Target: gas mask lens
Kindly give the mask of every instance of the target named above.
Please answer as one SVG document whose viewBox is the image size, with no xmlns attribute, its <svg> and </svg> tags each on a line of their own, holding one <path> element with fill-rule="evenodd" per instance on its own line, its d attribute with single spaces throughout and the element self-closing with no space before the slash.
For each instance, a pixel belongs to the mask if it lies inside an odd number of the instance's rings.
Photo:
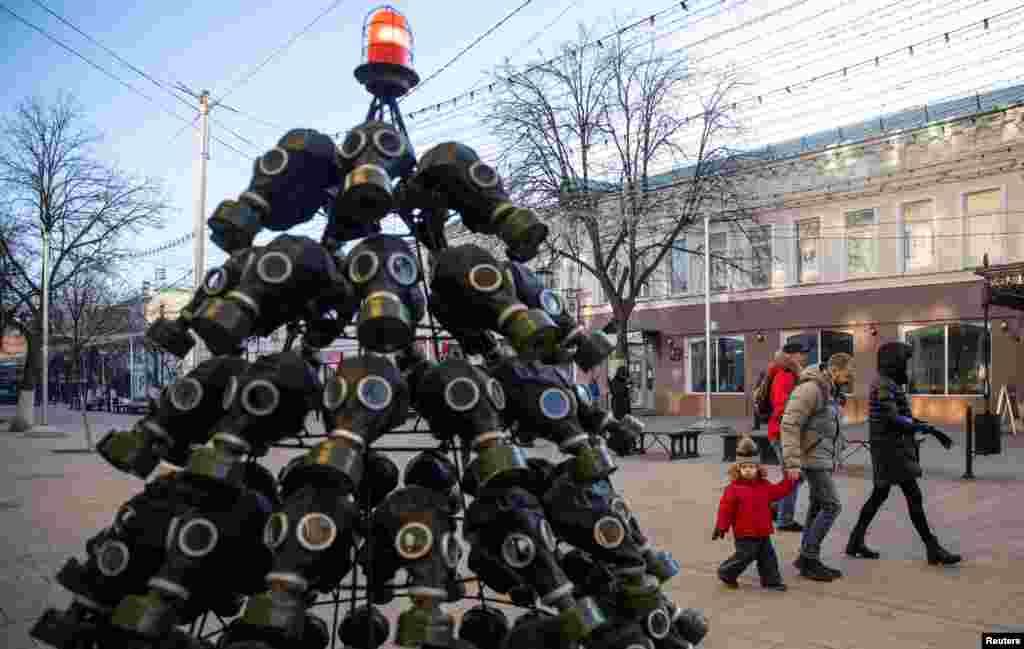
<svg viewBox="0 0 1024 649">
<path fill-rule="evenodd" d="M 480 391 L 475 381 L 465 377 L 460 377 L 449 382 L 445 389 L 444 395 L 445 401 L 449 408 L 457 412 L 465 412 L 474 408 L 479 401 L 480 395 Z"/>
<path fill-rule="evenodd" d="M 278 548 L 286 539 L 288 528 L 288 516 L 283 512 L 277 512 L 270 517 L 264 527 L 263 539 L 265 546 L 271 550 Z"/>
<path fill-rule="evenodd" d="M 335 375 L 325 385 L 323 396 L 323 404 L 326 409 L 330 411 L 336 411 L 344 402 L 347 395 L 347 384 L 344 378 L 340 375 Z"/>
<path fill-rule="evenodd" d="M 433 533 L 427 525 L 417 522 L 412 522 L 406 524 L 399 529 L 395 541 L 395 548 L 400 557 L 407 560 L 414 560 L 422 558 L 430 552 L 433 542 Z"/>
<path fill-rule="evenodd" d="M 536 555 L 536 545 L 532 539 L 524 534 L 520 533 L 511 533 L 504 540 L 501 550 L 503 558 L 508 565 L 514 568 L 524 568 L 532 563 Z"/>
<path fill-rule="evenodd" d="M 388 260 L 388 270 L 393 279 L 399 284 L 403 286 L 410 286 L 416 282 L 418 275 L 418 267 L 411 255 L 403 253 L 395 253 L 390 256 Z"/>
<path fill-rule="evenodd" d="M 443 536 L 441 542 L 441 552 L 446 565 L 453 570 L 457 567 L 462 555 L 462 549 L 456 537 L 450 532 L 446 532 Z"/>
<path fill-rule="evenodd" d="M 473 183 L 483 189 L 490 189 L 498 185 L 500 179 L 494 168 L 479 160 L 472 163 L 468 169 L 468 174 Z"/>
<path fill-rule="evenodd" d="M 380 411 L 386 408 L 391 404 L 393 396 L 392 388 L 388 382 L 381 377 L 377 376 L 367 376 L 360 381 L 357 387 L 357 395 L 361 403 L 366 407 L 374 411 Z"/>
<path fill-rule="evenodd" d="M 506 395 L 500 382 L 492 378 L 487 381 L 488 393 L 493 404 L 499 410 L 504 410 L 506 406 Z"/>
<path fill-rule="evenodd" d="M 613 549 L 619 547 L 625 539 L 625 529 L 621 521 L 615 517 L 607 516 L 599 519 L 594 526 L 594 538 L 596 543 L 601 547 L 607 549 Z"/>
<path fill-rule="evenodd" d="M 218 541 L 219 535 L 217 528 L 212 522 L 204 518 L 197 518 L 188 521 L 181 526 L 178 538 L 179 548 L 183 554 L 192 558 L 199 558 L 211 553 Z"/>
<path fill-rule="evenodd" d="M 373 140 L 375 146 L 378 151 L 385 156 L 391 158 L 396 158 L 401 156 L 405 151 L 405 144 L 402 138 L 396 132 L 389 130 L 379 130 L 374 133 Z"/>
<path fill-rule="evenodd" d="M 203 289 L 208 295 L 215 296 L 224 291 L 227 286 L 228 280 L 228 274 L 222 267 L 210 270 L 203 283 Z"/>
<path fill-rule="evenodd" d="M 659 607 L 651 611 L 648 615 L 646 621 L 646 628 L 651 637 L 658 639 L 663 639 L 668 635 L 671 625 L 671 621 L 669 615 L 664 609 Z"/>
<path fill-rule="evenodd" d="M 169 398 L 172 405 L 178 410 L 182 412 L 187 412 L 192 410 L 198 406 L 203 397 L 203 388 L 200 382 L 194 378 L 190 377 L 186 377 L 175 382 L 170 391 Z"/>
<path fill-rule="evenodd" d="M 284 149 L 279 147 L 275 147 L 261 156 L 258 163 L 259 169 L 262 173 L 268 176 L 273 176 L 282 172 L 287 166 L 289 159 L 288 152 Z"/>
<path fill-rule="evenodd" d="M 241 394 L 241 402 L 244 409 L 250 414 L 256 416 L 267 416 L 274 412 L 280 403 L 280 392 L 276 385 L 266 380 L 258 379 L 246 385 Z"/>
<path fill-rule="evenodd" d="M 296 537 L 301 546 L 310 551 L 321 551 L 331 546 L 337 535 L 337 526 L 331 517 L 319 512 L 315 512 L 304 515 L 300 520 L 296 528 Z"/>
<path fill-rule="evenodd" d="M 498 268 L 490 264 L 479 264 L 471 269 L 468 278 L 469 284 L 476 290 L 485 293 L 491 293 L 498 290 L 502 285 L 502 273 Z"/>
<path fill-rule="evenodd" d="M 349 268 L 349 275 L 351 280 L 357 284 L 362 284 L 367 282 L 373 278 L 376 274 L 379 266 L 379 261 L 376 253 L 370 250 L 365 250 L 360 252 L 351 260 Z"/>
<path fill-rule="evenodd" d="M 261 256 L 256 265 L 256 271 L 257 275 L 260 279 L 268 284 L 277 285 L 284 283 L 292 276 L 293 268 L 293 264 L 290 258 L 284 253 L 277 251 L 270 251 Z"/>
<path fill-rule="evenodd" d="M 358 129 L 349 132 L 340 146 L 338 150 L 340 156 L 348 160 L 354 160 L 362 151 L 366 145 L 368 139 L 362 130 Z"/>
<path fill-rule="evenodd" d="M 222 406 L 225 411 L 230 410 L 239 389 L 239 382 L 236 376 L 230 377 L 222 399 Z"/>
<path fill-rule="evenodd" d="M 539 403 L 542 414 L 547 418 L 553 420 L 562 419 L 568 416 L 571 411 L 571 402 L 568 394 L 564 391 L 558 388 L 548 388 L 542 392 L 539 398 Z"/>
<path fill-rule="evenodd" d="M 544 289 L 540 295 L 540 302 L 544 310 L 551 316 L 555 317 L 561 315 L 563 311 L 563 307 L 560 299 L 554 292 L 549 289 Z"/>
<path fill-rule="evenodd" d="M 122 573 L 127 567 L 130 555 L 128 547 L 122 541 L 107 541 L 100 546 L 96 553 L 97 567 L 102 574 L 109 577 L 114 577 Z"/>
</svg>

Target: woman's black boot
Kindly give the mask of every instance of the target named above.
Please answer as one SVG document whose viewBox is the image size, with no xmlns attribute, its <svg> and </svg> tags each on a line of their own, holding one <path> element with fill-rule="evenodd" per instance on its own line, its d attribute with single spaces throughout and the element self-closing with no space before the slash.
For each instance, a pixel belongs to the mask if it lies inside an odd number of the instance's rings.
<svg viewBox="0 0 1024 649">
<path fill-rule="evenodd" d="M 943 565 L 952 565 L 962 561 L 961 555 L 951 553 L 940 546 L 937 540 L 933 537 L 927 545 L 927 559 L 929 564 L 934 565 L 942 564 Z"/>
</svg>

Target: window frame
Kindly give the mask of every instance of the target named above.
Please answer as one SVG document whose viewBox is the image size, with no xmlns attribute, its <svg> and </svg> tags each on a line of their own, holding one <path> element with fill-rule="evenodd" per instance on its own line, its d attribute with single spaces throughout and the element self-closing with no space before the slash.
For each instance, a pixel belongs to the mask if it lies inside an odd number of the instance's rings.
<svg viewBox="0 0 1024 649">
<path fill-rule="evenodd" d="M 989 185 L 959 192 L 960 222 L 962 249 L 962 256 L 961 265 L 962 269 L 972 269 L 983 264 L 983 255 L 979 255 L 976 266 L 969 266 L 971 237 L 970 220 L 970 215 L 967 208 L 968 196 L 989 191 L 998 191 L 1000 195 L 1000 204 L 1001 210 L 1000 215 L 1003 219 L 1003 231 L 1008 230 L 1006 219 L 1008 215 L 1008 205 L 1007 184 Z M 1005 257 L 1007 252 L 1004 248 L 1002 255 L 995 258 L 990 254 L 989 264 L 1003 263 L 998 257 Z M 1008 242 L 1004 241 L 1000 245 L 1005 248 Z"/>
<path fill-rule="evenodd" d="M 677 239 L 673 244 L 673 248 L 669 251 L 668 260 L 668 273 L 669 275 L 668 288 L 670 296 L 685 295 L 691 293 L 692 288 L 690 279 L 691 277 L 691 254 L 687 251 L 686 238 L 681 240 Z M 675 281 L 676 273 L 675 260 L 677 254 L 685 261 L 681 262 L 684 288 L 680 291 L 676 291 Z M 683 250 L 675 248 L 682 240 Z"/>
<path fill-rule="evenodd" d="M 709 253 L 708 260 L 711 266 L 709 275 L 711 283 L 710 293 L 724 293 L 732 290 L 732 281 L 730 267 L 725 260 L 729 259 L 731 238 L 729 230 L 720 230 L 716 232 L 714 231 L 709 234 Z M 716 265 L 720 270 L 720 275 L 724 280 L 724 286 L 716 287 L 715 281 L 716 277 Z M 717 251 L 713 243 L 717 237 L 721 237 L 724 241 L 724 245 L 722 251 Z M 715 259 L 715 254 L 725 258 L 724 260 Z"/>
<path fill-rule="evenodd" d="M 971 325 L 984 328 L 984 320 L 977 320 L 967 319 L 938 322 L 909 324 L 901 325 L 899 329 L 899 341 L 905 343 L 907 334 L 918 330 L 936 326 L 943 326 L 943 368 L 942 366 L 944 392 L 940 394 L 922 394 L 910 392 L 908 387 L 908 396 L 928 398 L 943 398 L 947 397 L 960 398 L 968 397 L 983 398 L 986 385 L 988 381 L 988 376 L 982 383 L 983 387 L 981 393 L 950 393 L 949 366 L 949 326 L 954 325 Z M 990 322 L 986 333 L 989 338 L 987 371 L 989 378 L 993 371 L 993 364 L 992 323 Z"/>
<path fill-rule="evenodd" d="M 822 236 L 821 232 L 822 224 L 822 216 L 809 217 L 796 219 L 794 221 L 796 252 L 796 285 L 811 285 L 821 283 L 823 271 L 822 262 Z M 801 228 L 801 224 L 815 222 L 817 225 L 817 236 L 806 240 L 810 241 L 814 241 L 815 255 L 815 262 L 814 277 L 813 281 L 805 281 L 803 276 L 804 266 L 801 244 L 803 240 L 800 235 Z"/>
<path fill-rule="evenodd" d="M 903 273 L 921 273 L 936 272 L 939 267 L 939 257 L 936 242 L 938 213 L 937 208 L 938 202 L 934 196 L 927 196 L 912 200 L 904 201 L 899 204 L 899 219 L 901 248 L 902 252 L 900 266 Z M 910 263 L 911 239 L 909 227 L 913 223 L 923 224 L 927 223 L 930 227 L 930 255 L 931 261 L 927 266 L 911 267 Z M 906 206 L 926 202 L 931 204 L 931 219 L 909 222 L 906 218 Z"/>
<path fill-rule="evenodd" d="M 746 390 L 746 361 L 745 336 L 741 334 L 727 334 L 717 335 L 713 332 L 711 338 L 714 343 L 714 355 L 712 361 L 714 370 L 713 375 L 714 384 L 717 388 L 721 378 L 718 374 L 720 367 L 718 360 L 718 348 L 717 341 L 724 338 L 736 341 L 741 343 L 744 356 L 744 390 Z M 704 335 L 686 337 L 687 381 L 687 393 L 703 395 L 705 391 L 695 391 L 694 386 L 694 376 L 693 365 L 694 355 L 692 351 L 693 345 L 705 340 Z M 746 391 L 736 392 L 725 392 L 712 389 L 711 395 L 739 395 L 746 394 Z"/>
<path fill-rule="evenodd" d="M 848 209 L 843 210 L 844 244 L 844 254 L 843 263 L 846 270 L 846 278 L 868 277 L 880 274 L 880 255 L 878 235 L 880 209 L 876 207 Z M 850 248 L 851 239 L 868 241 L 871 249 L 873 269 L 866 271 L 853 271 L 851 267 Z M 873 222 L 869 224 L 860 224 L 852 226 L 848 223 L 850 214 L 859 212 L 863 213 L 869 210 L 872 212 Z"/>
<path fill-rule="evenodd" d="M 802 329 L 780 330 L 779 350 L 786 344 L 786 339 L 795 336 L 805 336 L 814 335 L 816 340 L 818 358 L 817 363 L 825 362 L 821 358 L 822 346 L 822 333 L 826 331 L 830 332 L 848 334 L 853 338 L 854 348 L 854 353 L 856 350 L 856 334 L 853 327 L 827 327 L 823 328 L 812 328 Z"/>
<path fill-rule="evenodd" d="M 775 230 L 774 224 L 762 224 L 751 227 L 748 231 L 757 230 L 766 231 L 765 239 L 758 243 L 762 246 L 767 245 L 768 251 L 768 257 L 765 263 L 765 284 L 755 286 L 752 281 L 753 271 L 755 261 L 754 244 L 750 239 L 749 234 L 745 235 L 750 250 L 748 257 L 751 271 L 751 274 L 746 283 L 751 290 L 765 290 L 773 287 L 774 256 Z"/>
</svg>

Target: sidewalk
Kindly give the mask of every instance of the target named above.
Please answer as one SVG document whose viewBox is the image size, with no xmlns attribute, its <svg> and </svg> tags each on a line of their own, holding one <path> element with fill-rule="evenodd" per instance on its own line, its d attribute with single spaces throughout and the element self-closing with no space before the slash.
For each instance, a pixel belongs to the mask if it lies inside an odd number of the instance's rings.
<svg viewBox="0 0 1024 649">
<path fill-rule="evenodd" d="M 872 483 L 856 470 L 836 476 L 845 509 L 823 549 L 823 560 L 845 572 L 843 580 L 827 584 L 800 579 L 792 565 L 800 535 L 780 533 L 774 537 L 789 593 L 762 592 L 752 571 L 744 574 L 739 591 L 724 590 L 715 577 L 716 566 L 733 551 L 731 537 L 717 542 L 710 539 L 716 509 L 727 479 L 718 440 L 704 440 L 699 459 L 670 462 L 660 450 L 619 460 L 620 469 L 613 478 L 657 547 L 672 551 L 684 571 L 667 585 L 678 605 L 701 608 L 710 619 L 711 631 L 702 646 L 712 649 L 856 649 L 884 647 L 946 649 L 978 647 L 982 631 L 1024 629 L 1024 479 L 993 476 L 1024 467 L 1023 450 L 1016 446 L 998 458 L 978 458 L 975 482 L 962 482 L 962 448 L 945 451 L 935 443 L 923 447 L 925 506 L 938 536 L 950 550 L 963 553 L 967 560 L 958 567 L 940 568 L 925 564 L 924 549 L 907 522 L 906 503 L 896 488 L 869 532 L 869 543 L 884 554 L 881 561 L 851 560 L 842 555 L 842 547 Z M 95 455 L 53 453 L 79 443 L 79 431 L 69 429 L 68 439 L 34 438 L 0 432 L 0 452 L 6 460 L 0 480 L 0 646 L 19 649 L 34 646 L 26 631 L 46 606 L 66 607 L 70 596 L 52 581 L 55 573 L 69 556 L 83 556 L 85 540 L 110 523 L 118 506 L 141 489 L 142 482 L 115 471 Z M 97 438 L 109 423 L 129 427 L 135 416 L 89 414 L 98 421 Z M 293 453 L 275 450 L 265 463 L 275 472 Z M 388 443 L 431 445 L 429 437 L 398 435 Z M 540 441 L 530 454 L 557 459 L 559 453 L 549 444 Z M 407 603 L 397 602 L 385 608 L 392 621 Z M 806 495 L 800 495 L 800 514 L 806 509 Z M 456 616 L 464 606 L 449 606 Z"/>
</svg>

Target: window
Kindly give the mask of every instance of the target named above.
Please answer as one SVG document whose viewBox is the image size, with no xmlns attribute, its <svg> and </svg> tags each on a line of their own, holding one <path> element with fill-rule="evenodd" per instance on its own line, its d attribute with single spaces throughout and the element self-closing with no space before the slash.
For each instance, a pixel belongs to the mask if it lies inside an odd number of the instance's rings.
<svg viewBox="0 0 1024 649">
<path fill-rule="evenodd" d="M 904 341 L 913 348 L 913 357 L 908 365 L 911 394 L 934 395 L 963 395 L 984 393 L 984 361 L 985 333 L 983 324 L 966 322 L 949 324 L 909 327 L 904 331 Z"/>
<path fill-rule="evenodd" d="M 670 270 L 670 294 L 679 294 L 686 293 L 688 289 L 688 272 L 689 254 L 685 251 L 686 245 L 686 240 L 678 240 L 670 252 L 669 260 Z"/>
<path fill-rule="evenodd" d="M 873 208 L 847 211 L 845 215 L 846 224 L 847 266 L 849 275 L 859 275 L 876 273 L 878 269 L 877 240 L 875 231 L 877 211 Z"/>
<path fill-rule="evenodd" d="M 904 266 L 906 272 L 915 271 L 932 268 L 935 262 L 934 245 L 934 204 L 932 199 L 903 204 Z"/>
<path fill-rule="evenodd" d="M 813 283 L 819 281 L 819 257 L 818 252 L 820 241 L 820 219 L 815 218 L 797 222 L 798 257 L 798 283 Z"/>
<path fill-rule="evenodd" d="M 751 288 L 766 288 L 770 286 L 772 263 L 772 229 L 770 225 L 753 227 L 747 231 L 751 248 L 751 252 L 749 265 L 750 273 L 749 279 Z"/>
<path fill-rule="evenodd" d="M 711 356 L 712 392 L 721 393 L 744 393 L 745 366 L 744 361 L 744 341 L 742 337 L 722 337 L 712 337 L 713 345 Z M 690 366 L 690 384 L 692 392 L 700 393 L 706 391 L 706 369 L 707 355 L 704 337 L 689 340 Z"/>
<path fill-rule="evenodd" d="M 808 365 L 812 365 L 827 362 L 832 355 L 839 352 L 843 352 L 854 355 L 854 337 L 850 332 L 838 330 L 810 330 L 812 331 L 788 332 L 783 333 L 782 346 L 792 342 L 802 342 L 809 347 L 808 360 Z"/>
<path fill-rule="evenodd" d="M 711 291 L 725 291 L 729 289 L 729 281 L 728 266 L 726 262 L 728 255 L 728 232 L 718 232 L 710 234 L 711 272 Z"/>
<path fill-rule="evenodd" d="M 982 265 L 984 254 L 988 252 L 990 263 L 997 263 L 997 259 L 1001 257 L 1001 231 L 1000 225 L 1003 215 L 1002 192 L 999 188 L 964 194 L 965 230 L 967 237 L 967 267 L 974 267 Z"/>
</svg>

